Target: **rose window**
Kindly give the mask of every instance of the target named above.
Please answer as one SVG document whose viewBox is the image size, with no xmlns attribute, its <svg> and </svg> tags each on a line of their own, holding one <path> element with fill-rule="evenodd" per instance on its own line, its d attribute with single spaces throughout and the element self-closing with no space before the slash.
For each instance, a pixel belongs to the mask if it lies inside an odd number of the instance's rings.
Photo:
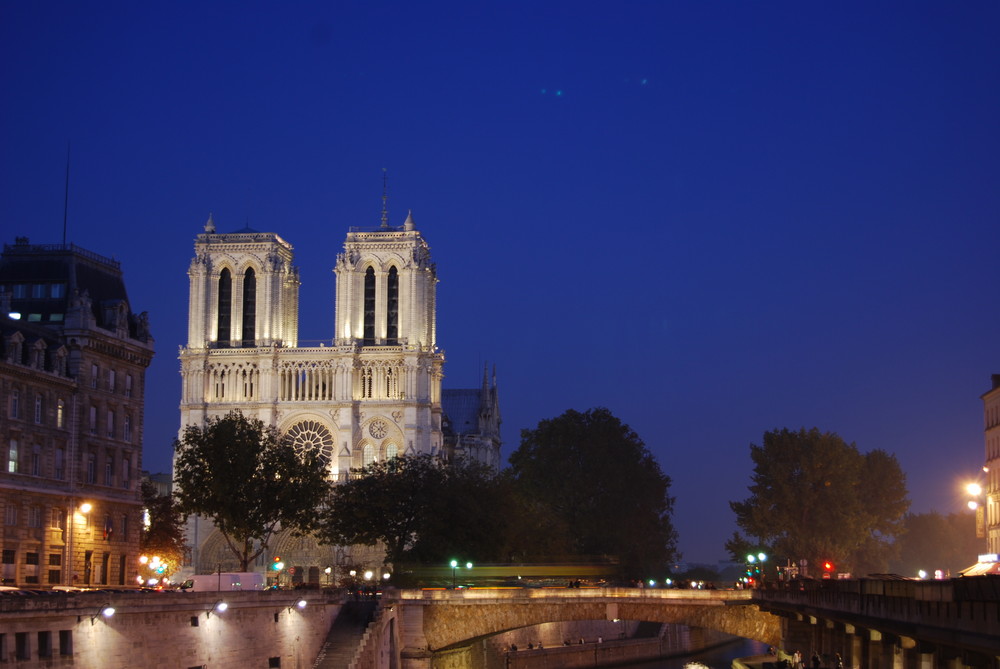
<svg viewBox="0 0 1000 669">
<path fill-rule="evenodd" d="M 288 431 L 287 435 L 296 451 L 300 454 L 317 451 L 325 465 L 329 465 L 332 459 L 334 442 L 332 435 L 326 426 L 316 421 L 308 420 L 296 424 Z"/>
</svg>

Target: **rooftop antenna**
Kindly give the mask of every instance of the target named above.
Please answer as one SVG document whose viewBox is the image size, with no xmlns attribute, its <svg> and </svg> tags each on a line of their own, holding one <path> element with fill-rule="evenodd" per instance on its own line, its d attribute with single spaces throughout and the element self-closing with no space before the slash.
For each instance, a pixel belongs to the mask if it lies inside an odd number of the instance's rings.
<svg viewBox="0 0 1000 669">
<path fill-rule="evenodd" d="M 387 190 L 387 172 L 386 168 L 383 168 L 383 190 L 382 199 L 381 222 L 381 229 L 388 229 Z"/>
<path fill-rule="evenodd" d="M 70 163 L 70 143 L 68 140 L 67 145 L 66 176 L 65 181 L 64 208 L 63 235 L 62 243 L 64 247 L 66 245 L 68 210 L 68 193 L 69 185 Z"/>
</svg>

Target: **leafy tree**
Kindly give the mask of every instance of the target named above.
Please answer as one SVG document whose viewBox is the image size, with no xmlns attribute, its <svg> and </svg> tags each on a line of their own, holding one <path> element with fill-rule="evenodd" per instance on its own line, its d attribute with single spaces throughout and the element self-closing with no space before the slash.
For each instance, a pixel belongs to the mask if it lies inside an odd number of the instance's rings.
<svg viewBox="0 0 1000 669">
<path fill-rule="evenodd" d="M 211 518 L 222 534 L 229 548 L 239 561 L 241 570 L 246 571 L 250 563 L 266 550 L 270 537 L 279 526 L 302 534 L 314 528 L 317 507 L 324 502 L 330 488 L 326 464 L 315 451 L 302 455 L 273 428 L 256 419 L 247 418 L 237 411 L 220 418 L 210 418 L 201 426 L 187 426 L 175 444 L 175 483 L 179 511 L 188 514 L 199 514 Z"/>
<path fill-rule="evenodd" d="M 671 520 L 674 499 L 668 494 L 671 482 L 637 434 L 605 408 L 595 408 L 582 413 L 570 410 L 556 418 L 541 421 L 535 430 L 522 430 L 521 445 L 509 458 L 513 475 L 523 496 L 538 501 L 562 522 L 570 538 L 572 552 L 577 555 L 618 555 L 626 577 L 644 577 L 661 571 L 677 557 L 675 532 Z"/>
<path fill-rule="evenodd" d="M 144 524 L 140 536 L 140 550 L 142 555 L 150 559 L 159 557 L 159 564 L 164 565 L 161 572 L 148 561 L 140 569 L 145 580 L 151 578 L 160 578 L 171 575 L 178 570 L 183 563 L 186 547 L 184 539 L 183 516 L 177 509 L 172 497 L 159 495 L 155 486 L 150 481 L 143 481 L 141 485 L 141 494 L 144 508 L 148 518 L 148 524 Z"/>
<path fill-rule="evenodd" d="M 496 560 L 502 554 L 508 521 L 505 500 L 509 486 L 494 470 L 478 463 L 462 460 L 446 465 L 432 456 L 424 454 L 390 459 L 374 463 L 354 472 L 350 480 L 335 487 L 323 519 L 321 537 L 329 543 L 374 545 L 380 542 L 386 546 L 386 561 L 395 564 L 406 561 L 421 562 L 441 562 L 452 557 L 482 561 Z"/>
<path fill-rule="evenodd" d="M 840 571 L 866 573 L 883 565 L 891 555 L 893 539 L 901 532 L 900 522 L 909 505 L 904 475 L 894 456 L 878 450 L 862 455 L 854 444 L 847 444 L 837 434 L 813 429 L 794 432 L 784 429 L 765 433 L 761 447 L 751 444 L 751 458 L 754 463 L 750 498 L 730 503 L 740 528 L 761 543 L 773 546 L 774 552 L 794 560 L 806 559 L 809 565 L 818 565 L 830 559 Z"/>
<path fill-rule="evenodd" d="M 907 514 L 904 519 L 905 533 L 896 541 L 899 546 L 898 556 L 891 564 L 891 571 L 909 577 L 916 576 L 921 569 L 932 575 L 937 569 L 952 575 L 976 562 L 976 556 L 983 551 L 983 540 L 976 537 L 975 516 L 969 513 L 953 513 L 946 515 L 933 511 L 928 513 Z"/>
</svg>

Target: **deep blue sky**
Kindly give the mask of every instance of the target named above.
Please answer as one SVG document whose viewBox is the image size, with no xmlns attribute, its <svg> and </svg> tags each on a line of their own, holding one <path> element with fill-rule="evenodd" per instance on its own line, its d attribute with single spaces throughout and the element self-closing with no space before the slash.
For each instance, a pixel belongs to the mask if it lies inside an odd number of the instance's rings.
<svg viewBox="0 0 1000 669">
<path fill-rule="evenodd" d="M 1000 244 L 1000 6 L 995 2 L 758 2 L 250 3 L 0 2 L 0 228 L 5 243 L 26 234 L 36 243 L 61 242 L 66 142 L 72 142 L 68 240 L 122 261 L 133 309 L 150 311 L 158 353 L 148 375 L 144 466 L 152 471 L 168 469 L 179 398 L 177 350 L 186 337 L 187 270 L 194 240 L 211 211 L 221 232 L 249 226 L 278 233 L 294 245 L 302 275 L 302 340 L 333 337 L 333 265 L 348 226 L 378 225 L 383 167 L 389 169 L 390 221 L 399 225 L 411 208 L 439 267 L 439 343 L 446 352 L 447 387 L 475 387 L 485 361 L 498 365 L 506 455 L 517 447 L 520 430 L 567 410 L 606 406 L 638 432 L 672 478 L 681 548 L 688 560 L 715 561 L 735 527 L 727 501 L 747 496 L 750 448 L 768 428 L 813 426 L 837 432 L 864 451 L 879 447 L 895 454 L 906 472 L 915 511 L 960 509 L 959 483 L 983 464 L 981 395 L 1000 366 L 997 258 Z"/>
</svg>

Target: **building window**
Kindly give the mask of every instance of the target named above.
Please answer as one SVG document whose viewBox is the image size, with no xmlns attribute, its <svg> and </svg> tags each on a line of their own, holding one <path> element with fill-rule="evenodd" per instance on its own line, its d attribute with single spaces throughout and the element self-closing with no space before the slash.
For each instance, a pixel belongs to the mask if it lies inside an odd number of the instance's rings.
<svg viewBox="0 0 1000 669">
<path fill-rule="evenodd" d="M 113 535 L 114 528 L 112 516 L 110 514 L 106 514 L 104 521 L 103 540 L 110 541 Z M 106 572 L 101 582 L 107 583 L 107 576 Z M 108 554 L 105 554 L 105 565 L 107 565 L 107 558 Z"/>
<path fill-rule="evenodd" d="M 46 284 L 33 284 L 31 287 L 31 295 L 33 299 L 46 298 Z"/>
<path fill-rule="evenodd" d="M 63 529 L 63 511 L 58 507 L 53 507 L 51 510 L 51 518 L 50 522 L 52 528 L 59 529 Z M 52 564 L 51 559 L 50 560 L 50 564 Z"/>
<path fill-rule="evenodd" d="M 15 389 L 11 391 L 10 410 L 10 417 L 15 419 L 19 417 L 19 390 Z"/>
<path fill-rule="evenodd" d="M 116 374 L 115 370 L 108 370 L 108 389 L 111 393 L 115 391 L 116 383 Z"/>
<path fill-rule="evenodd" d="M 5 508 L 5 525 L 10 526 L 17 526 L 18 520 L 17 507 L 12 503 L 8 503 Z"/>
<path fill-rule="evenodd" d="M 61 298 L 65 296 L 65 284 L 61 283 L 55 283 L 50 286 L 50 298 Z"/>
<path fill-rule="evenodd" d="M 371 444 L 366 444 L 363 448 L 363 466 L 367 466 L 375 462 L 374 449 Z"/>
<path fill-rule="evenodd" d="M 121 525 L 121 535 L 120 539 L 123 541 L 127 541 L 128 537 L 129 525 L 129 518 L 127 514 L 122 516 Z"/>
<path fill-rule="evenodd" d="M 54 463 L 54 479 L 63 480 L 65 476 L 64 459 L 64 450 L 61 448 L 57 448 L 55 452 Z"/>
<path fill-rule="evenodd" d="M 86 483 L 93 484 L 96 482 L 96 455 L 93 453 L 87 453 L 86 476 Z M 87 516 L 89 519 L 89 514 Z"/>
<path fill-rule="evenodd" d="M 97 409 L 95 406 L 91 406 L 89 410 L 89 428 L 90 434 L 97 434 Z"/>
<path fill-rule="evenodd" d="M 59 630 L 59 650 L 61 656 L 73 656 L 73 637 L 72 630 Z"/>
<path fill-rule="evenodd" d="M 114 438 L 115 434 L 114 430 L 115 426 L 115 414 L 113 410 L 108 410 L 107 415 L 106 432 L 108 438 Z"/>
<path fill-rule="evenodd" d="M 91 364 L 91 373 L 90 384 L 91 388 L 98 388 L 99 369 L 97 364 Z"/>
<path fill-rule="evenodd" d="M 57 422 L 57 428 L 64 428 L 64 419 L 65 403 L 61 399 L 57 401 L 57 410 L 56 414 Z"/>
<path fill-rule="evenodd" d="M 363 332 L 363 345 L 375 345 L 375 314 L 376 292 L 376 285 L 374 269 L 369 266 L 365 273 L 364 284 L 364 309 Z"/>
<path fill-rule="evenodd" d="M 15 284 L 13 287 L 13 297 L 16 299 L 23 299 L 28 297 L 29 293 L 27 284 Z"/>
<path fill-rule="evenodd" d="M 42 420 L 43 410 L 42 396 L 40 394 L 36 394 L 34 406 L 34 420 L 35 424 L 41 424 Z"/>
<path fill-rule="evenodd" d="M 132 392 L 133 378 L 131 374 L 127 374 L 125 381 L 125 390 L 124 392 L 126 397 L 132 397 Z"/>
<path fill-rule="evenodd" d="M 27 552 L 25 556 L 26 560 L 26 564 L 31 565 L 40 565 L 39 558 L 39 553 L 35 552 Z"/>
<path fill-rule="evenodd" d="M 2 554 L 2 558 L 0 561 L 4 564 L 15 564 L 16 556 L 15 550 L 11 549 L 3 549 Z"/>
<path fill-rule="evenodd" d="M 127 414 L 123 418 L 123 439 L 128 442 L 131 442 L 132 438 L 132 433 L 131 416 Z"/>
<path fill-rule="evenodd" d="M 388 274 L 387 291 L 387 345 L 398 345 L 398 319 L 399 285 L 398 272 L 396 267 L 391 267 Z"/>
<path fill-rule="evenodd" d="M 29 512 L 29 527 L 34 528 L 42 528 L 43 509 L 39 506 L 31 506 Z"/>
<path fill-rule="evenodd" d="M 252 347 L 255 343 L 256 296 L 256 283 L 255 272 L 252 268 L 248 268 L 244 274 L 243 291 L 243 300 L 242 305 L 243 309 L 242 320 L 242 347 Z"/>
<path fill-rule="evenodd" d="M 217 341 L 219 345 L 227 345 L 230 340 L 232 287 L 232 281 L 230 272 L 227 267 L 220 274 L 218 286 L 218 310 L 217 333 Z"/>
<path fill-rule="evenodd" d="M 41 476 L 41 446 L 34 443 L 31 456 L 31 463 L 30 472 L 32 476 Z"/>
<path fill-rule="evenodd" d="M 11 439 L 9 443 L 8 456 L 8 464 L 7 469 L 8 473 L 18 473 L 19 453 L 19 448 L 17 440 Z"/>
<path fill-rule="evenodd" d="M 106 465 L 104 475 L 104 485 L 110 486 L 113 485 L 113 479 L 114 457 L 109 455 L 106 459 Z"/>
<path fill-rule="evenodd" d="M 61 580 L 61 571 L 58 569 L 48 569 L 48 584 L 59 584 Z"/>
<path fill-rule="evenodd" d="M 126 457 L 122 461 L 122 487 L 125 489 L 130 489 L 130 458 Z"/>
</svg>

